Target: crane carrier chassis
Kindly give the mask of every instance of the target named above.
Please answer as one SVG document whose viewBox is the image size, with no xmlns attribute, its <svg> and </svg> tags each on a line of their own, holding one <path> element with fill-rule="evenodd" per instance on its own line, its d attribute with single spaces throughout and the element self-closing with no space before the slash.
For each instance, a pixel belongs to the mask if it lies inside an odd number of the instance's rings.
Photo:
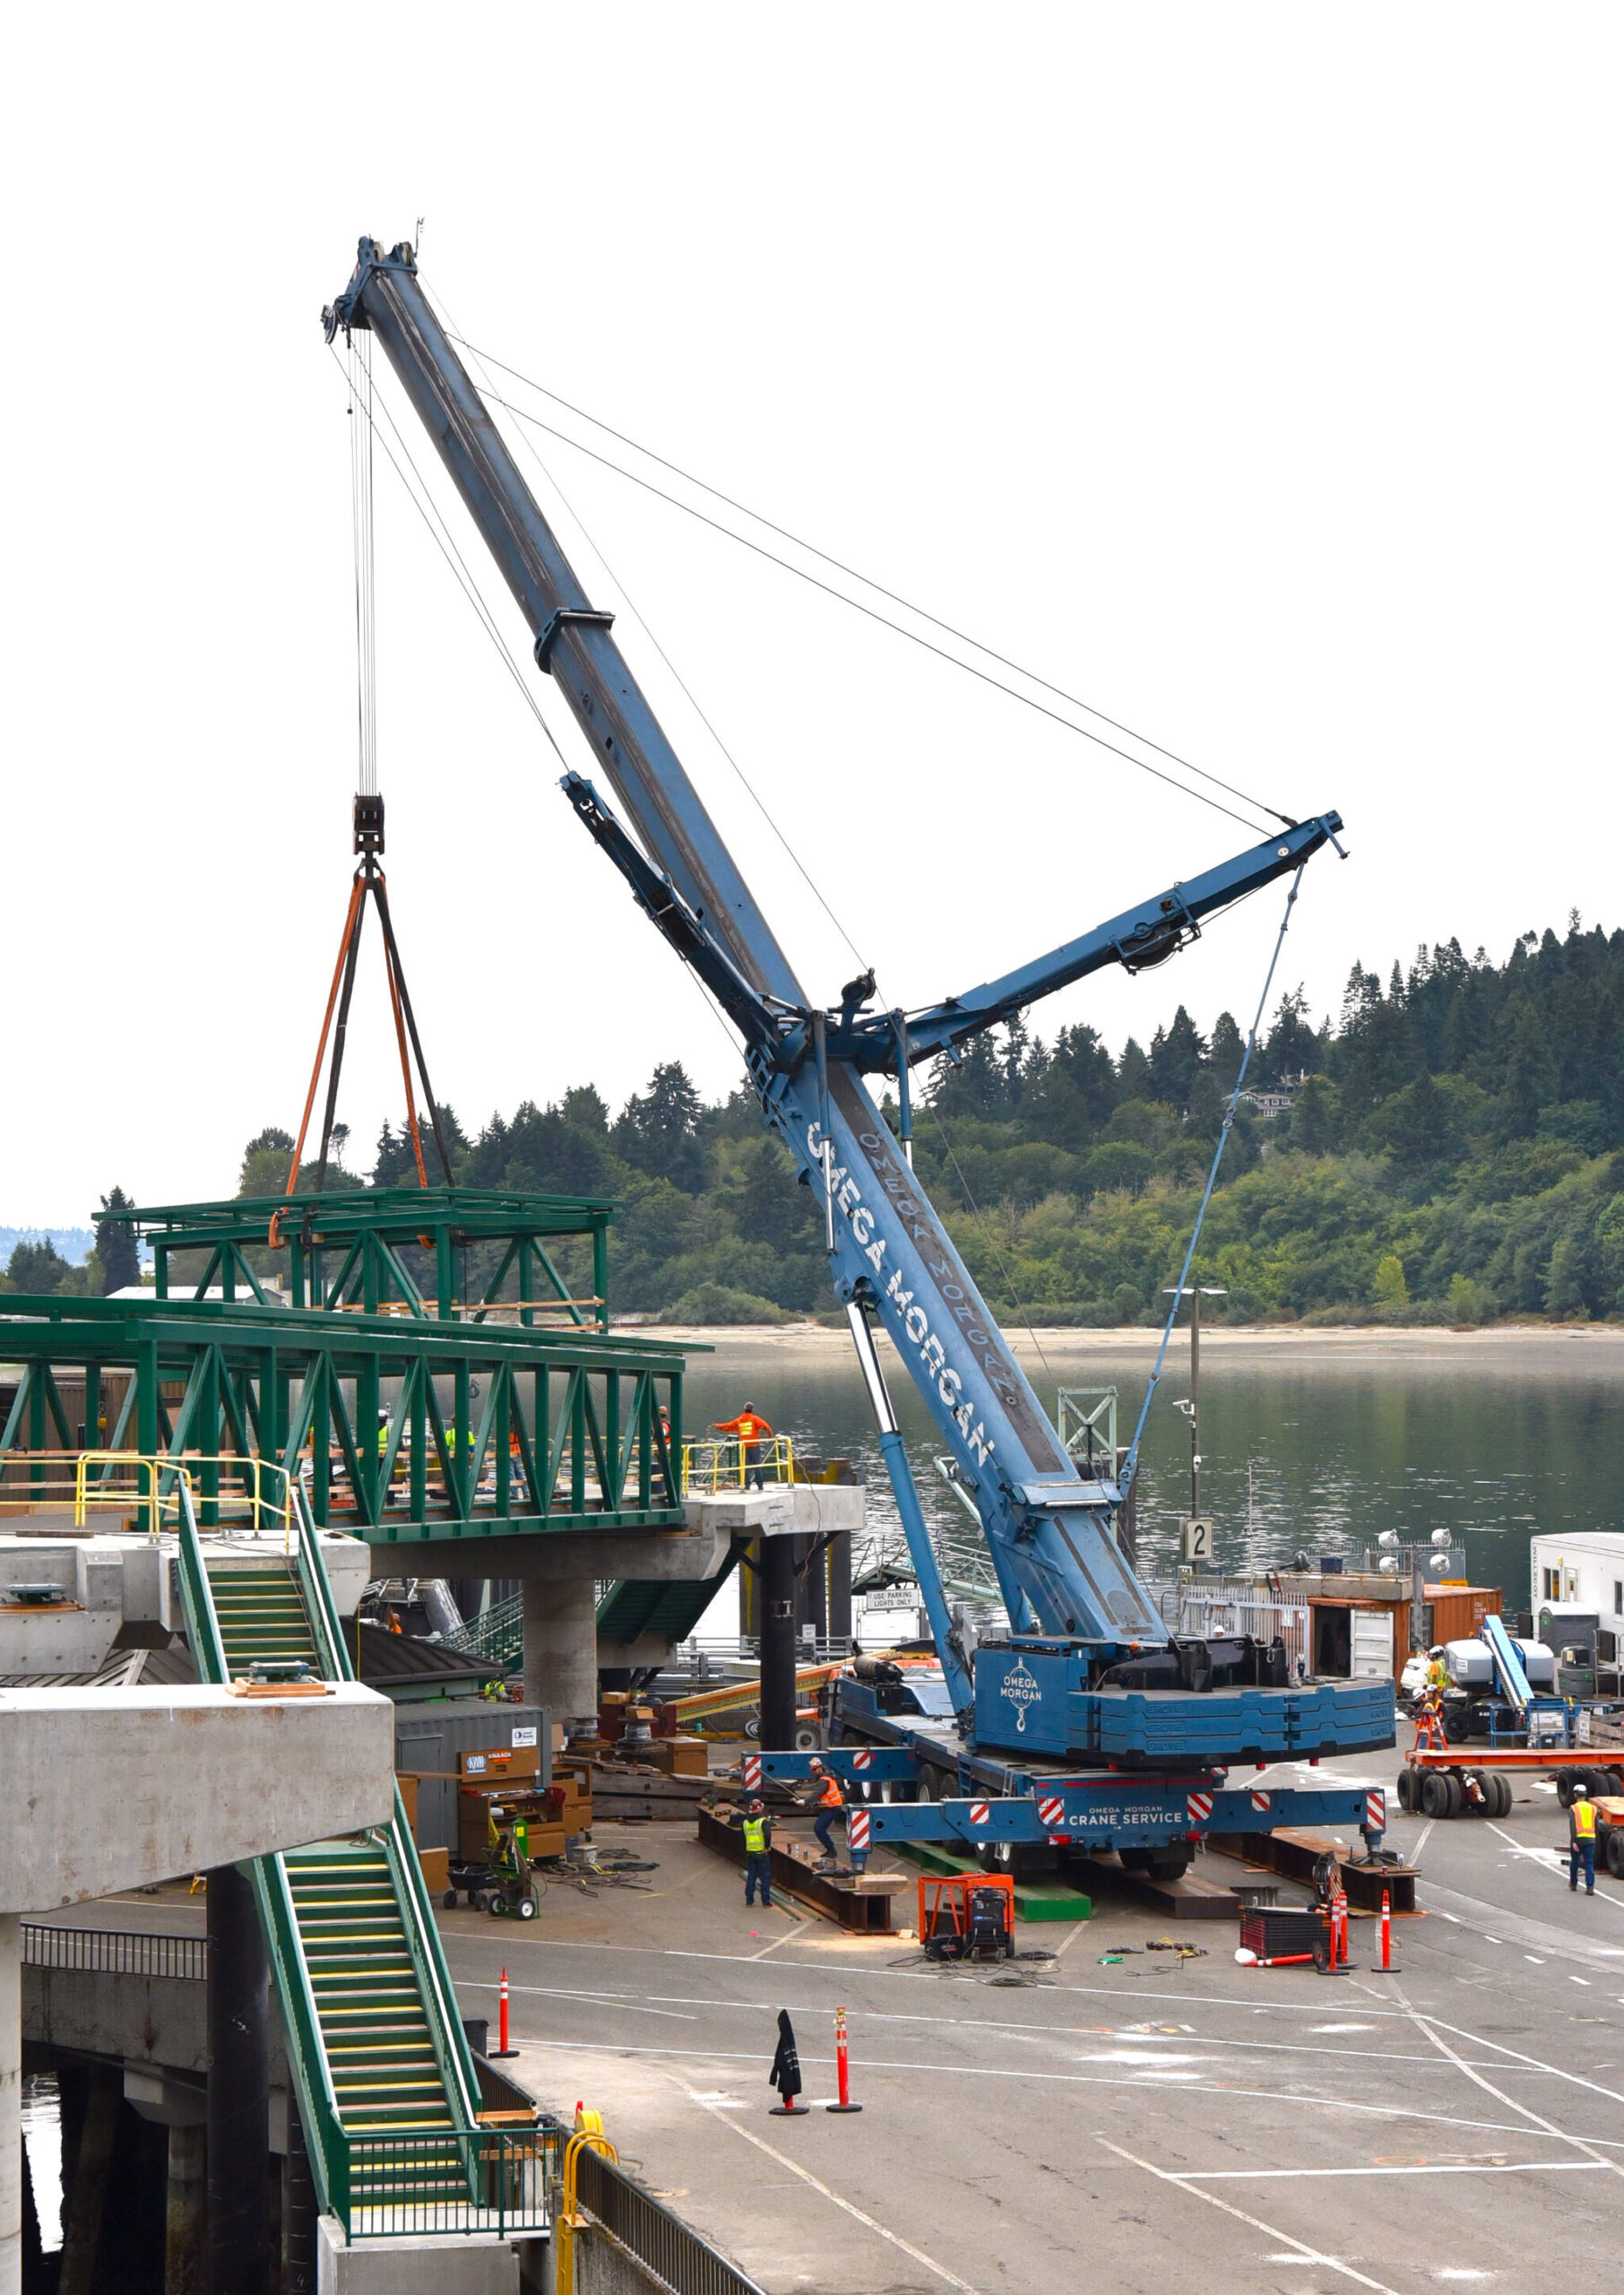
<svg viewBox="0 0 1624 2295">
<path fill-rule="evenodd" d="M 1386 1747 L 1393 1736 L 1391 1684 L 1313 1683 L 1288 1691 L 1228 1692 L 1213 1701 L 1207 1718 L 1189 1713 L 1201 1700 L 1166 1692 L 1098 1692 L 1090 1702 L 1108 1706 L 1113 1696 L 1139 1702 L 1141 1710 L 1101 1720 L 1101 1734 L 1187 1746 L 1214 1730 L 1232 1732 L 1237 1711 L 1249 1712 L 1252 1742 L 1210 1761 L 1173 1753 L 1151 1767 L 1142 1751 L 1121 1765 L 1082 1765 L 1036 1745 L 1028 1756 L 965 1743 L 952 1720 L 884 1713 L 873 1685 L 844 1676 L 835 1684 L 831 1748 L 823 1754 L 769 1753 L 746 1756 L 745 1780 L 804 1780 L 815 1757 L 841 1780 L 858 1827 L 847 1835 L 855 1862 L 870 1844 L 927 1841 L 957 1846 L 993 1868 L 1028 1873 L 1063 1866 L 1067 1852 L 1090 1858 L 1114 1850 L 1126 1869 L 1158 1882 L 1179 1878 L 1206 1836 L 1256 1834 L 1287 1827 L 1357 1831 L 1373 1856 L 1386 1830 L 1386 1794 L 1379 1788 L 1331 1782 L 1307 1788 L 1265 1776 L 1280 1762 L 1316 1764 L 1323 1755 Z M 1231 1787 L 1227 1768 L 1243 1762 L 1252 1781 Z M 1328 1697 L 1336 1706 L 1328 1735 L 1319 1710 Z"/>
</svg>

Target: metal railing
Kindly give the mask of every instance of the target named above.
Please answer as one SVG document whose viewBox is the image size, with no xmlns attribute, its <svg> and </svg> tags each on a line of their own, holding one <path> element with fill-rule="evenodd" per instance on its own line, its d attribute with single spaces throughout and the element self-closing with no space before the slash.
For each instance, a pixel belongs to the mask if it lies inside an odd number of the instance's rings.
<svg viewBox="0 0 1624 2295">
<path fill-rule="evenodd" d="M 762 2290 L 697 2233 L 674 2215 L 615 2162 L 596 2151 L 582 2150 L 575 2161 L 575 2193 L 582 2208 L 676 2295 L 762 2295 Z"/>
<path fill-rule="evenodd" d="M 187 1485 L 205 1513 L 205 1527 L 224 1526 L 286 1533 L 289 1518 L 289 1472 L 255 1454 L 145 1454 L 127 1451 L 94 1450 L 77 1451 L 10 1451 L 0 1464 L 0 1511 L 71 1509 L 74 1529 L 87 1529 L 93 1512 L 115 1512 L 143 1517 L 150 1536 L 178 1526 L 178 1487 Z M 235 1478 L 241 1487 L 220 1488 L 221 1478 Z"/>
<path fill-rule="evenodd" d="M 464 2129 L 349 2139 L 347 2206 L 340 2209 L 349 2239 L 536 2232 L 546 2231 L 551 2222 L 551 2188 L 559 2177 L 565 2131 L 557 2122 L 546 2121 L 533 2127 Z"/>
<path fill-rule="evenodd" d="M 203 1980 L 207 1972 L 207 1939 L 202 1936 L 62 1927 L 26 1923 L 22 1925 L 22 1959 L 25 1967 Z"/>
<path fill-rule="evenodd" d="M 1188 1581 L 1172 1589 L 1172 1615 L 1163 1598 L 1162 1617 L 1178 1634 L 1204 1639 L 1246 1634 L 1265 1644 L 1282 1639 L 1294 1673 L 1307 1672 L 1309 1656 L 1309 1610 L 1307 1603 L 1283 1603 L 1271 1600 L 1249 1582 Z"/>
<path fill-rule="evenodd" d="M 681 1454 L 682 1486 L 685 1496 L 690 1492 L 717 1493 L 754 1484 L 788 1484 L 794 1480 L 793 1444 L 790 1436 L 782 1434 L 747 1439 L 728 1435 L 713 1435 L 685 1443 Z"/>
</svg>

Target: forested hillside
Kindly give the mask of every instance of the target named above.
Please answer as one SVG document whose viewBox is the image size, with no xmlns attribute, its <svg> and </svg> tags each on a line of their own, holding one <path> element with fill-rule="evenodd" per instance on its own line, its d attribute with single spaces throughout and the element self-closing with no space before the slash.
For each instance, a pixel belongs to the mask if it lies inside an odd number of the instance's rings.
<svg viewBox="0 0 1624 2295">
<path fill-rule="evenodd" d="M 1298 993 L 1283 999 L 1248 1080 L 1261 1090 L 1304 1078 L 1289 1112 L 1266 1122 L 1243 1103 L 1207 1221 L 1197 1269 L 1203 1280 L 1228 1286 L 1230 1317 L 1469 1322 L 1500 1316 L 1595 1317 L 1624 1312 L 1624 932 L 1584 931 L 1576 917 L 1565 936 L 1525 934 L 1501 966 L 1449 941 L 1380 976 L 1354 965 L 1339 1016 L 1316 1025 Z M 1112 1323 L 1156 1316 L 1161 1287 L 1174 1278 L 1242 1050 L 1241 1030 L 1223 1013 L 1205 1035 L 1181 1007 L 1170 1026 L 1113 1060 L 1091 1028 L 1075 1026 L 1047 1044 L 1018 1026 L 980 1040 L 957 1069 L 938 1068 L 917 1121 L 916 1163 L 991 1303 L 1047 1322 Z M 446 1111 L 462 1182 L 617 1197 L 624 1206 L 614 1230 L 613 1295 L 617 1307 L 715 1321 L 823 1311 L 832 1306 L 814 1205 L 745 1093 L 706 1107 L 674 1061 L 616 1116 L 589 1084 L 543 1108 L 528 1102 L 470 1136 Z M 405 1143 L 386 1127 L 376 1156 L 378 1183 L 410 1178 Z M 243 1177 L 249 1192 L 265 1174 L 250 1156 Z"/>
</svg>

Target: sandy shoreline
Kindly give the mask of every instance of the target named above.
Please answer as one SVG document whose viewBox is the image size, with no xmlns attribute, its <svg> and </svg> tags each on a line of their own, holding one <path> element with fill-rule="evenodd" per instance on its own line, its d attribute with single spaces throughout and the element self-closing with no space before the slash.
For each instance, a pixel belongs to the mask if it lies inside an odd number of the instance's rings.
<svg viewBox="0 0 1624 2295">
<path fill-rule="evenodd" d="M 1381 1326 L 1203 1326 L 1202 1355 L 1382 1361 L 1504 1368 L 1521 1363 L 1543 1368 L 1560 1361 L 1576 1369 L 1624 1367 L 1624 1325 L 1556 1326 L 1533 1323 L 1499 1325 L 1486 1329 L 1395 1328 Z M 846 1330 L 808 1322 L 779 1326 L 635 1326 L 638 1335 L 713 1348 L 746 1342 L 756 1349 L 849 1355 L 852 1344 Z M 1050 1351 L 1119 1357 L 1125 1353 L 1152 1356 L 1160 1342 L 1160 1330 L 1143 1326 L 1042 1328 L 1034 1336 L 1018 1325 L 1005 1324 L 1004 1335 L 1018 1356 L 1035 1356 Z M 1173 1343 L 1182 1352 L 1186 1340 L 1181 1324 Z"/>
</svg>

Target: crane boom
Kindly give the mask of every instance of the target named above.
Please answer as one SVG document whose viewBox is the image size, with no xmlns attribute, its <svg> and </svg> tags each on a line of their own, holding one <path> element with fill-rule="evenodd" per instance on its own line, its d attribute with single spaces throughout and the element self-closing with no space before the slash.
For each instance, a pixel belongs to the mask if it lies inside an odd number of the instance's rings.
<svg viewBox="0 0 1624 2295">
<path fill-rule="evenodd" d="M 1133 1652 L 1165 1648 L 1169 1634 L 1110 1531 L 1119 1493 L 1110 1474 L 1087 1481 L 1065 1450 L 865 1083 L 865 1074 L 891 1069 L 905 1088 L 909 1063 L 944 1051 L 1107 962 L 1136 970 L 1172 954 L 1208 914 L 1299 865 L 1342 826 L 1335 812 L 1291 827 L 1188 884 L 1170 888 L 1020 970 L 913 1017 L 866 1011 L 872 980 L 851 983 L 836 1009 L 812 1006 L 613 638 L 610 615 L 594 610 L 422 290 L 410 246 L 389 253 L 365 238 L 350 287 L 324 315 L 330 342 L 339 327 L 374 330 L 532 629 L 536 663 L 553 676 L 638 840 L 635 843 L 587 779 L 571 774 L 565 787 L 577 812 L 678 952 L 697 969 L 739 1027 L 763 1113 L 825 1206 L 830 1270 L 859 1347 L 909 1546 L 956 1706 L 970 1704 L 971 1670 L 948 1612 L 869 1329 L 877 1321 L 894 1342 L 976 1503 L 1013 1625 L 1066 1640 L 1093 1673 Z"/>
</svg>

